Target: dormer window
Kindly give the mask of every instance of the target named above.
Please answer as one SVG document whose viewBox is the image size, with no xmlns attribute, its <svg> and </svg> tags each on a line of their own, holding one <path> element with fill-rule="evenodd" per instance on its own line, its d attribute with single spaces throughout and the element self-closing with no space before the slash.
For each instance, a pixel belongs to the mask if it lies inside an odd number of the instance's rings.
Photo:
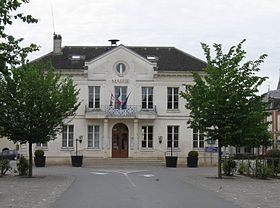
<svg viewBox="0 0 280 208">
<path fill-rule="evenodd" d="M 153 55 L 147 55 L 147 59 L 151 62 L 157 62 L 159 59 L 157 56 Z"/>
<path fill-rule="evenodd" d="M 83 55 L 70 55 L 69 58 L 71 61 L 78 61 L 86 59 L 85 58 L 85 56 Z"/>
</svg>

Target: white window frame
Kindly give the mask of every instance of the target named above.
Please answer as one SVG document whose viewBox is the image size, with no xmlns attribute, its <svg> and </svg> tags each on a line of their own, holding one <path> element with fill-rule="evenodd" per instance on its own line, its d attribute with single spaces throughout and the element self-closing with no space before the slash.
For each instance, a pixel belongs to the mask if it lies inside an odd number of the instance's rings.
<svg viewBox="0 0 280 208">
<path fill-rule="evenodd" d="M 180 129 L 179 125 L 168 125 L 167 128 L 167 148 L 179 148 L 179 131 Z M 170 135 L 171 137 L 171 146 L 169 145 L 170 141 Z M 175 132 L 175 130 L 177 127 L 177 132 Z M 169 129 L 171 129 L 171 132 L 169 132 Z M 177 134 L 177 138 L 176 140 L 176 136 Z M 175 145 L 176 144 L 178 145 Z"/>
<path fill-rule="evenodd" d="M 88 140 L 87 147 L 89 148 L 100 149 L 100 142 L 101 144 L 100 137 L 100 126 L 98 125 L 88 125 Z M 91 129 L 93 131 L 90 131 L 90 127 Z"/>
<path fill-rule="evenodd" d="M 88 103 L 88 107 L 91 109 L 100 109 L 100 99 L 101 95 L 100 97 L 101 91 L 100 86 L 89 86 L 88 89 L 88 99 L 89 99 Z M 92 106 L 90 106 L 90 103 L 92 103 Z"/>
<path fill-rule="evenodd" d="M 141 108 L 143 109 L 150 110 L 148 109 L 153 109 L 153 87 L 142 87 L 142 97 Z M 149 96 L 152 96 L 152 100 L 150 102 L 149 100 Z M 147 107 L 143 107 L 143 104 L 147 105 L 145 106 Z M 151 91 L 151 94 L 148 92 Z M 152 105 L 149 105 L 150 104 Z"/>
<path fill-rule="evenodd" d="M 43 143 L 36 143 L 36 148 L 38 148 L 47 149 L 48 147 L 48 146 L 47 142 Z"/>
<path fill-rule="evenodd" d="M 142 126 L 141 130 L 142 132 L 142 137 L 143 135 L 142 139 L 143 139 L 141 143 L 141 148 L 144 149 L 153 149 L 154 145 L 154 130 L 153 126 L 149 125 L 145 126 Z M 149 146 L 149 141 L 151 141 L 151 146 Z M 151 140 L 149 140 L 149 136 L 151 136 Z M 143 145 L 144 143 L 145 145 L 145 146 Z M 152 131 L 149 131 L 150 130 Z"/>
<path fill-rule="evenodd" d="M 198 148 L 196 149 L 203 148 L 205 147 L 205 144 L 204 133 L 197 129 L 193 129 L 193 148 Z M 198 139 L 195 139 L 196 138 Z"/>
<path fill-rule="evenodd" d="M 179 87 L 167 87 L 167 109 L 170 110 L 178 110 L 179 108 Z M 171 96 L 171 101 L 169 101 L 169 96 Z M 171 94 L 169 93 L 169 89 L 171 89 Z M 177 90 L 177 94 L 175 94 L 175 90 Z M 177 97 L 177 101 L 175 101 L 175 97 Z M 176 106 L 175 107 L 175 102 L 178 105 Z M 171 108 L 169 105 L 171 102 Z"/>
<path fill-rule="evenodd" d="M 62 148 L 73 148 L 74 146 L 74 125 L 63 125 L 62 140 Z M 70 127 L 71 127 L 73 131 L 71 133 L 70 131 Z M 66 145 L 64 145 L 64 140 L 66 139 Z M 66 137 L 65 139 L 64 137 L 66 133 Z M 66 127 L 66 132 L 64 131 L 65 129 Z"/>
</svg>

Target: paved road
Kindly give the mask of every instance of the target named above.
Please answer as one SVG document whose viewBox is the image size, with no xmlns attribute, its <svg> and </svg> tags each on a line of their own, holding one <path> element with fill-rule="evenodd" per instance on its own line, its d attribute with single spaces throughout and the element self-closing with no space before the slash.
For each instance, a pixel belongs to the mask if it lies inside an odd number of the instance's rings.
<svg viewBox="0 0 280 208">
<path fill-rule="evenodd" d="M 141 170 L 139 167 L 134 169 L 101 169 L 79 168 L 63 168 L 58 170 L 63 174 L 71 175 L 76 177 L 75 181 L 70 187 L 52 206 L 52 208 L 139 208 L 201 208 L 205 207 L 210 208 L 240 208 L 231 202 L 225 200 L 210 192 L 202 190 L 186 182 L 184 179 L 185 174 L 184 169 L 177 169 L 155 168 Z M 53 169 L 57 175 L 58 168 Z M 50 167 L 48 171 L 52 171 Z"/>
</svg>

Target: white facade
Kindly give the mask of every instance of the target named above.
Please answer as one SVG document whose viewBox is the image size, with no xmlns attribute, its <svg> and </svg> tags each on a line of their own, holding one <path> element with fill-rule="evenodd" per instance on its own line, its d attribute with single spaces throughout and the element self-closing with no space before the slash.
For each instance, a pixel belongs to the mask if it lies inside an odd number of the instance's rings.
<svg viewBox="0 0 280 208">
<path fill-rule="evenodd" d="M 55 140 L 48 142 L 47 146 L 35 147 L 35 148 L 43 148 L 48 159 L 47 161 L 63 161 L 69 159 L 70 151 L 75 150 L 76 140 L 82 139 L 82 143 L 78 142 L 78 149 L 83 151 L 84 157 L 96 157 L 105 158 L 118 157 L 141 158 L 164 158 L 166 152 L 171 150 L 170 146 L 172 142 L 172 149 L 179 158 L 179 163 L 185 163 L 187 155 L 190 150 L 198 150 L 200 153 L 200 163 L 210 163 L 215 155 L 203 152 L 207 142 L 197 142 L 197 146 L 193 144 L 193 130 L 187 127 L 187 120 L 189 112 L 185 107 L 185 99 L 181 98 L 179 92 L 185 90 L 184 84 L 188 83 L 192 83 L 192 71 L 188 70 L 170 71 L 166 70 L 162 71 L 158 70 L 156 61 L 141 56 L 123 45 L 120 45 L 85 63 L 85 70 L 81 70 L 61 69 L 62 74 L 71 76 L 80 91 L 79 100 L 81 103 L 76 116 L 64 122 L 64 135 L 59 135 Z M 127 98 L 126 106 L 119 107 L 116 100 L 120 97 L 120 93 L 122 97 L 122 106 Z M 119 127 L 126 128 L 127 130 L 118 130 Z M 73 59 L 78 59 L 82 57 L 77 56 Z M 111 103 L 113 96 L 115 101 Z M 22 145 L 22 151 L 25 147 Z"/>
</svg>

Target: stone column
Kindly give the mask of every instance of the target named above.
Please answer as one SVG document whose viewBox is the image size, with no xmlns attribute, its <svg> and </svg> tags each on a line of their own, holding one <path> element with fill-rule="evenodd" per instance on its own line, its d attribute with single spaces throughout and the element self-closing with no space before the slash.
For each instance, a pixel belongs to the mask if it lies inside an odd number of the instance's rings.
<svg viewBox="0 0 280 208">
<path fill-rule="evenodd" d="M 111 149 L 110 148 L 110 143 L 108 133 L 108 119 L 104 119 L 104 126 L 103 131 L 104 129 L 103 135 L 104 135 L 103 139 L 104 137 L 103 141 L 104 155 L 105 153 L 107 157 L 108 155 L 107 150 Z"/>
<path fill-rule="evenodd" d="M 135 119 L 134 122 L 134 135 L 133 133 L 134 141 L 134 149 L 137 150 L 139 149 L 139 145 L 138 130 L 138 119 Z"/>
</svg>

